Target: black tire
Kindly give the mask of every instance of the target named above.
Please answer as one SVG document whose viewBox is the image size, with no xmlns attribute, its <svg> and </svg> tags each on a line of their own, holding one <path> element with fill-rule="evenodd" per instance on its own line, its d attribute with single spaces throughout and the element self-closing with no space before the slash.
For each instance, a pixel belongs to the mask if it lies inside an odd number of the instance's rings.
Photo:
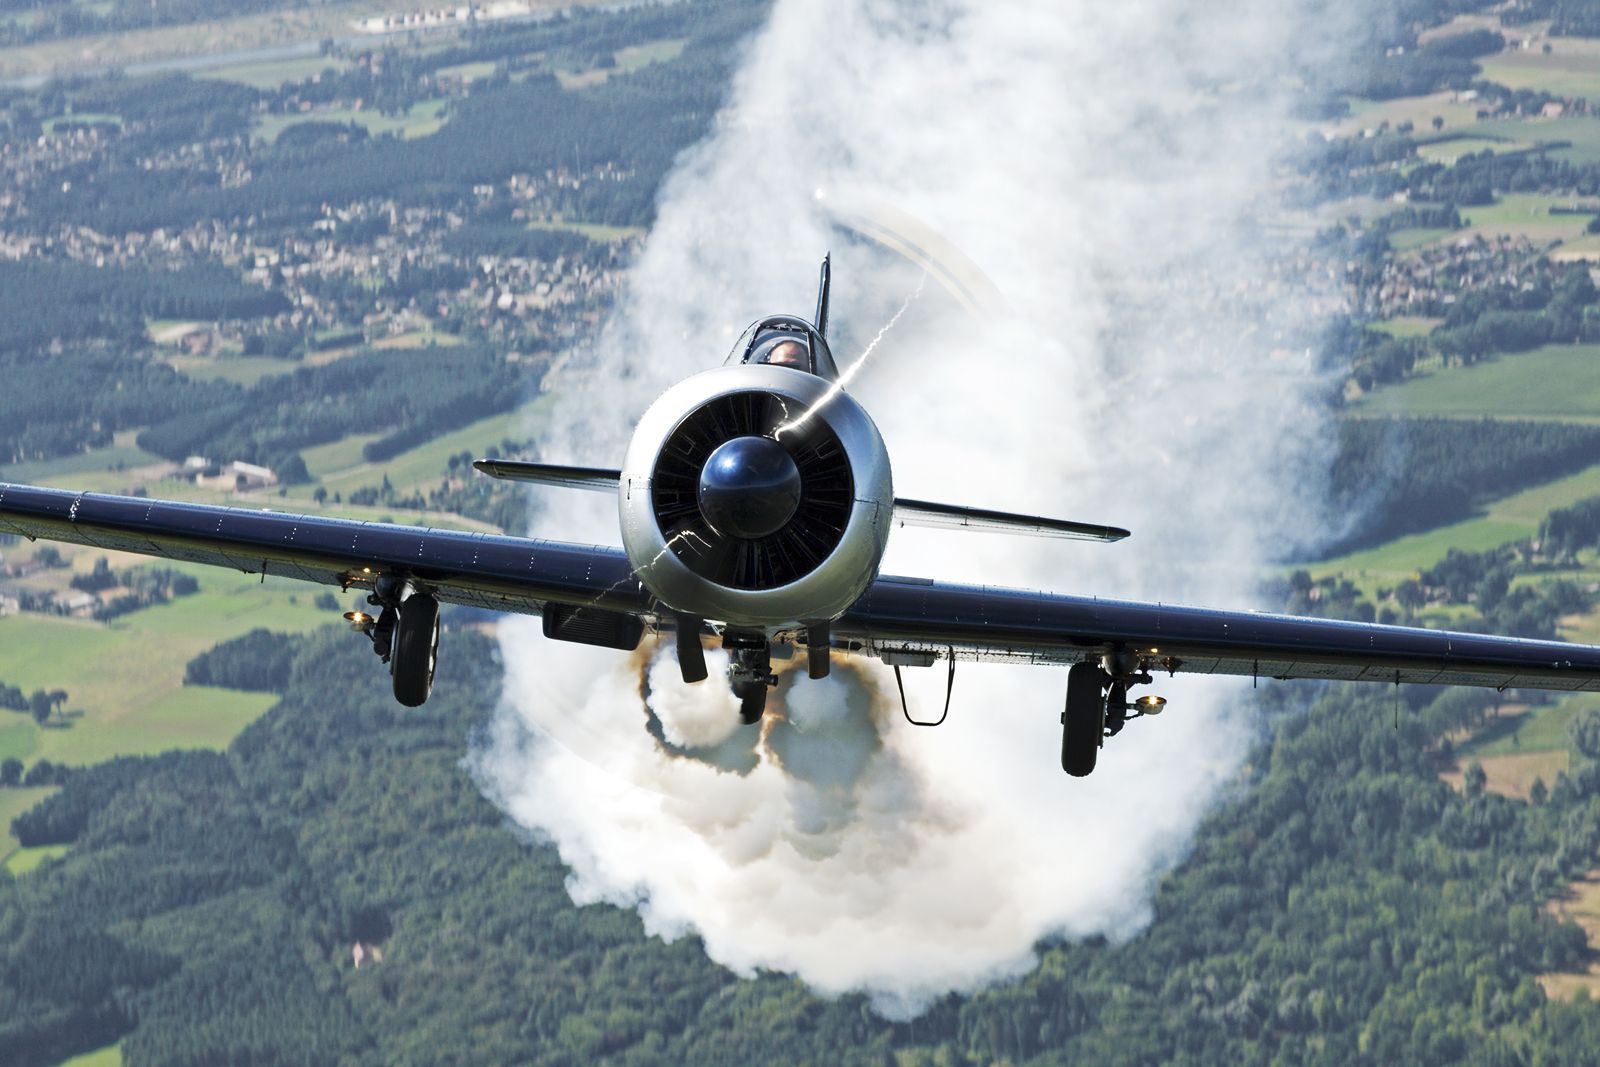
<svg viewBox="0 0 1600 1067">
<path fill-rule="evenodd" d="M 401 606 L 395 632 L 391 668 L 394 696 L 399 703 L 407 707 L 418 707 L 424 704 L 430 695 L 436 665 L 439 634 L 439 604 L 430 594 L 412 594 Z"/>
<path fill-rule="evenodd" d="M 1070 668 L 1065 709 L 1062 716 L 1063 732 L 1061 761 L 1064 772 L 1075 777 L 1086 777 L 1094 770 L 1103 737 L 1105 705 L 1103 684 L 1105 675 L 1097 664 L 1081 663 Z"/>
<path fill-rule="evenodd" d="M 740 721 L 746 725 L 753 725 L 760 722 L 764 714 L 768 686 L 760 682 L 746 682 L 734 686 L 734 693 L 740 700 Z"/>
</svg>

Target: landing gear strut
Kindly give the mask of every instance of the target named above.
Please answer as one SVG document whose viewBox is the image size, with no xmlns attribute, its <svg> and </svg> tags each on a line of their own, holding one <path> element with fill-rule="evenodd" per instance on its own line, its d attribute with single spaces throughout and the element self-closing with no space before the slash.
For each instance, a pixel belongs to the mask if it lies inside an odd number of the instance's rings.
<svg viewBox="0 0 1600 1067">
<path fill-rule="evenodd" d="M 747 725 L 757 724 L 763 717 L 768 689 L 777 682 L 770 669 L 770 648 L 765 634 L 725 633 L 723 642 L 730 655 L 728 675 L 731 688 L 740 701 L 740 720 Z"/>
<path fill-rule="evenodd" d="M 1116 736 L 1131 719 L 1160 713 L 1165 704 L 1164 698 L 1150 695 L 1129 703 L 1128 690 L 1131 686 L 1149 684 L 1153 679 L 1137 659 L 1118 649 L 1104 657 L 1103 664 L 1085 662 L 1074 665 L 1069 671 L 1066 704 L 1061 719 L 1063 733 L 1061 762 L 1064 772 L 1077 778 L 1089 775 L 1095 768 L 1099 751 L 1106 738 Z"/>
<path fill-rule="evenodd" d="M 374 652 L 389 666 L 396 701 L 407 707 L 421 706 L 429 697 L 436 667 L 439 632 L 439 604 L 431 594 L 419 591 L 402 579 L 383 575 L 376 582 L 367 603 L 382 609 L 376 619 L 359 610 L 345 614 L 356 630 L 366 634 L 372 642 Z"/>
</svg>

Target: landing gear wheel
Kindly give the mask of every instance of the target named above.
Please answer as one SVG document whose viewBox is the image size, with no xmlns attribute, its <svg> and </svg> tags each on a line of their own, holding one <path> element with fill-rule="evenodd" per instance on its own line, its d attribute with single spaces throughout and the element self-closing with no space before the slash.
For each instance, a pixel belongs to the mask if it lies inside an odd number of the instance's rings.
<svg viewBox="0 0 1600 1067">
<path fill-rule="evenodd" d="M 1063 769 L 1070 776 L 1081 777 L 1089 775 L 1095 768 L 1104 730 L 1105 701 L 1103 696 L 1105 675 L 1097 664 L 1081 663 L 1070 668 L 1065 708 L 1061 718 L 1063 733 L 1061 761 Z"/>
<path fill-rule="evenodd" d="M 439 634 L 439 604 L 431 595 L 416 593 L 402 602 L 394 635 L 393 652 L 390 663 L 394 696 L 399 703 L 408 707 L 418 707 L 424 704 L 430 694 L 436 666 Z"/>
<path fill-rule="evenodd" d="M 740 720 L 743 725 L 753 725 L 760 722 L 764 714 L 768 686 L 763 681 L 737 683 L 734 687 L 734 692 L 740 701 Z"/>
</svg>

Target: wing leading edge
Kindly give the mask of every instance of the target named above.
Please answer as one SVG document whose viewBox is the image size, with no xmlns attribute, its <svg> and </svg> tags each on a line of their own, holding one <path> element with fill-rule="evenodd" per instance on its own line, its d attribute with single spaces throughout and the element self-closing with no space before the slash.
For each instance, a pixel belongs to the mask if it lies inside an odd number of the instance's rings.
<svg viewBox="0 0 1600 1067">
<path fill-rule="evenodd" d="M 836 638 L 858 641 L 866 651 L 953 652 L 959 658 L 1066 664 L 1089 660 L 1118 648 L 1137 656 L 1149 670 L 1286 679 L 1309 678 L 1600 692 L 1600 647 L 1424 629 L 1120 601 L 1018 590 L 952 585 L 913 579 L 880 578 L 832 630 Z"/>
<path fill-rule="evenodd" d="M 531 539 L 42 488 L 0 483 L 0 532 L 281 576 L 344 588 L 369 588 L 382 573 L 402 574 L 425 583 L 436 599 L 501 611 L 541 615 L 548 604 L 601 608 L 648 616 L 654 606 L 620 548 L 568 544 Z"/>
</svg>

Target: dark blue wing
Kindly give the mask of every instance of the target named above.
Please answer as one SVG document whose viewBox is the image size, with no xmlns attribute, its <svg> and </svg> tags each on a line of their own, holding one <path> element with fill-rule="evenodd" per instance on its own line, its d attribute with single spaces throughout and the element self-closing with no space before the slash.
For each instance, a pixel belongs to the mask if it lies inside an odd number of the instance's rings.
<svg viewBox="0 0 1600 1067">
<path fill-rule="evenodd" d="M 880 578 L 833 628 L 834 638 L 856 642 L 866 651 L 901 650 L 924 653 L 953 653 L 962 658 L 1067 664 L 1098 656 L 1117 646 L 1134 654 L 1151 670 L 1282 678 L 1307 678 L 1594 691 L 1600 690 L 1600 647 L 1433 630 L 1109 600 L 1019 590 L 952 585 L 917 579 Z"/>
<path fill-rule="evenodd" d="M 440 600 L 497 610 L 539 614 L 547 604 L 600 607 L 641 615 L 652 612 L 652 600 L 634 575 L 621 549 L 292 514 L 69 491 L 0 483 L 0 532 L 258 572 L 346 588 L 370 586 L 377 574 L 403 574 L 426 586 Z"/>
</svg>

